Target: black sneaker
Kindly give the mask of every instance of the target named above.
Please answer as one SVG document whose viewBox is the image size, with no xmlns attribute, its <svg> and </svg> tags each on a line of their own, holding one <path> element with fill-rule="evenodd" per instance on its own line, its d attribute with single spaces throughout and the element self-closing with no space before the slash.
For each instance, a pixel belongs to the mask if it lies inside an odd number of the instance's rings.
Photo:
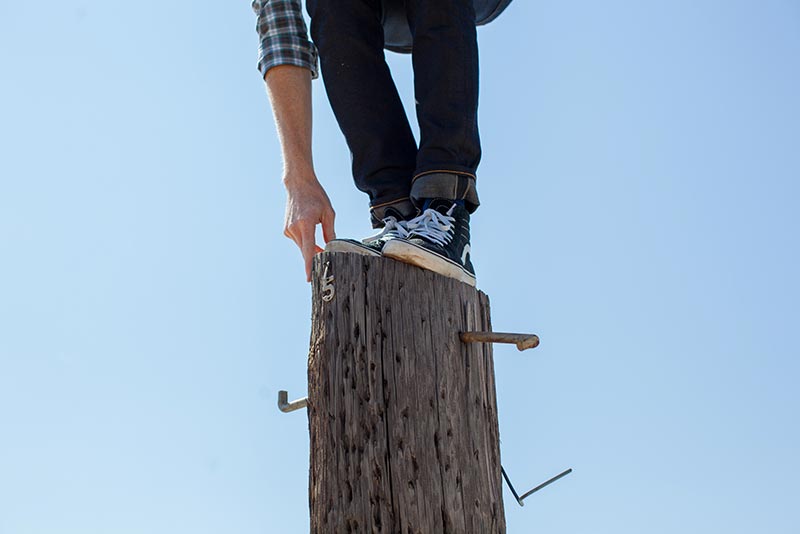
<svg viewBox="0 0 800 534">
<path fill-rule="evenodd" d="M 476 286 L 476 278 L 470 256 L 470 248 L 469 213 L 465 208 L 450 200 L 435 199 L 420 216 L 405 222 L 406 239 L 397 239 L 386 242 L 383 248 L 383 255 L 390 258 L 417 266 L 459 280 L 472 286 Z"/>
<path fill-rule="evenodd" d="M 404 237 L 408 235 L 405 225 L 406 224 L 401 215 L 396 211 L 391 208 L 387 210 L 387 215 L 383 220 L 384 226 L 379 234 L 366 238 L 360 241 L 355 239 L 334 239 L 327 243 L 324 251 L 331 252 L 339 252 L 354 253 L 372 256 L 381 256 L 382 249 L 388 241 Z"/>
</svg>

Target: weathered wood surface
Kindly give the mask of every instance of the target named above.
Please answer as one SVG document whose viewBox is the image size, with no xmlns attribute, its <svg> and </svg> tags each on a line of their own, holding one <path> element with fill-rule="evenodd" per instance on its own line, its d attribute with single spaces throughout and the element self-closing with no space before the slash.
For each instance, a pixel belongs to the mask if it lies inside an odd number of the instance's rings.
<svg viewBox="0 0 800 534">
<path fill-rule="evenodd" d="M 491 331 L 488 296 L 465 284 L 388 259 L 349 254 L 323 253 L 316 256 L 314 270 L 312 331 L 309 358 L 310 501 L 312 533 L 366 532 L 416 534 L 505 532 L 492 344 L 463 344 L 459 338 L 459 331 Z M 323 274 L 333 276 L 334 298 L 325 302 Z"/>
</svg>

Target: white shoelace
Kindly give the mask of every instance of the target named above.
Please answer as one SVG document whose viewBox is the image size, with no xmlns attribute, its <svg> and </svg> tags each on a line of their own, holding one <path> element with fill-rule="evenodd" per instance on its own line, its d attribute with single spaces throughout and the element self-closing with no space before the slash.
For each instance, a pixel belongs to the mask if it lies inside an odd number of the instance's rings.
<svg viewBox="0 0 800 534">
<path fill-rule="evenodd" d="M 404 223 L 409 237 L 421 237 L 439 245 L 444 246 L 448 244 L 452 239 L 455 219 L 451 214 L 456 204 L 454 204 L 445 215 L 433 209 L 426 209 L 422 214 L 415 218 Z"/>
<path fill-rule="evenodd" d="M 384 225 L 382 231 L 375 235 L 362 240 L 364 243 L 377 240 L 386 240 L 396 238 L 404 238 L 408 237 L 409 233 L 405 226 L 407 222 L 403 221 L 398 221 L 394 216 L 390 216 L 383 219 Z"/>
</svg>

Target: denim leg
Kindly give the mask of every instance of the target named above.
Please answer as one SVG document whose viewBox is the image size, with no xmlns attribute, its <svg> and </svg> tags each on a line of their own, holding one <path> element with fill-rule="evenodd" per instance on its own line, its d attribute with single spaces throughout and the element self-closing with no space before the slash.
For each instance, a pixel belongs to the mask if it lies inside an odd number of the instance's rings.
<svg viewBox="0 0 800 534">
<path fill-rule="evenodd" d="M 407 12 L 413 39 L 413 62 L 417 113 L 421 134 L 411 194 L 413 200 L 436 198 L 464 199 L 468 209 L 473 212 L 479 205 L 475 184 L 475 173 L 481 157 L 480 141 L 477 122 L 479 70 L 477 38 L 473 0 L 406 0 Z"/>
<path fill-rule="evenodd" d="M 413 215 L 413 206 L 408 199 L 416 162 L 417 146 L 401 101 L 384 56 L 384 38 L 381 20 L 381 0 L 307 0 L 307 7 L 311 20 L 311 36 L 319 50 L 322 74 L 328 98 L 352 155 L 352 169 L 356 187 L 369 195 L 373 224 L 378 225 L 385 208 L 391 205 L 407 216 Z"/>
</svg>

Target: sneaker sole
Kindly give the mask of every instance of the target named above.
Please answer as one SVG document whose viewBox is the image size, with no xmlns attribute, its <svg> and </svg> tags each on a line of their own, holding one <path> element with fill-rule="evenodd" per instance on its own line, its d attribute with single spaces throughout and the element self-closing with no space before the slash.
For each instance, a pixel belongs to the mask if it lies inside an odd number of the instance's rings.
<svg viewBox="0 0 800 534">
<path fill-rule="evenodd" d="M 327 243 L 327 244 L 324 250 L 327 252 L 331 252 L 354 253 L 363 255 L 380 257 L 381 253 L 354 240 L 336 239 Z"/>
<path fill-rule="evenodd" d="M 383 249 L 383 256 L 405 263 L 413 265 L 460 281 L 474 287 L 476 286 L 476 277 L 467 271 L 459 264 L 443 256 L 408 241 L 400 240 L 393 240 L 386 243 Z"/>
</svg>

